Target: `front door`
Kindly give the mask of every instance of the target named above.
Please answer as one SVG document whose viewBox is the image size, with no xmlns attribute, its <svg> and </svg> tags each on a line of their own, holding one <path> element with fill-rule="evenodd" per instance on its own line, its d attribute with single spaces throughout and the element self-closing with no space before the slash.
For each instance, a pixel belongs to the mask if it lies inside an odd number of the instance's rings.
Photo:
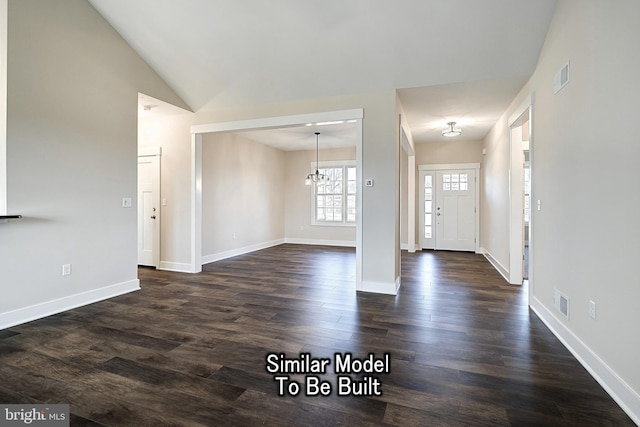
<svg viewBox="0 0 640 427">
<path fill-rule="evenodd" d="M 458 170 L 436 170 L 435 189 L 435 250 L 476 251 L 476 193 L 476 178 L 474 169 L 462 169 Z"/>
<path fill-rule="evenodd" d="M 158 267 L 159 262 L 160 242 L 159 232 L 160 228 L 159 194 L 160 176 L 160 160 L 158 155 L 151 156 L 140 156 L 138 159 L 138 265 Z"/>
</svg>

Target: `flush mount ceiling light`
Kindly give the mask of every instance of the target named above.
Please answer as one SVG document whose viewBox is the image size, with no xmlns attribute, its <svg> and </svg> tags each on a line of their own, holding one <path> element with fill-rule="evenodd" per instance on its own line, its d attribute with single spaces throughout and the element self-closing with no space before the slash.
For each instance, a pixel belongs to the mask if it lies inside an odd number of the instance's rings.
<svg viewBox="0 0 640 427">
<path fill-rule="evenodd" d="M 315 173 L 308 174 L 305 180 L 305 185 L 309 186 L 314 183 L 318 185 L 331 182 L 329 176 L 324 174 L 320 174 L 318 169 L 319 159 L 319 153 L 318 149 L 319 139 L 320 132 L 315 132 L 316 138 L 316 168 Z"/>
<path fill-rule="evenodd" d="M 442 135 L 446 137 L 453 137 L 458 136 L 462 134 L 462 130 L 458 128 L 459 129 L 453 128 L 456 124 L 456 122 L 448 122 L 447 125 L 450 126 L 446 129 L 442 131 Z"/>
</svg>

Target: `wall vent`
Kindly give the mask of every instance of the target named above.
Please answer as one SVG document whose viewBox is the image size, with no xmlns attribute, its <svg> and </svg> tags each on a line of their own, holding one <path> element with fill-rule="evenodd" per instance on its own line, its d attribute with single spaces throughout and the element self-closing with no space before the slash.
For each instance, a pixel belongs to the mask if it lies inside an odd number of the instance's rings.
<svg viewBox="0 0 640 427">
<path fill-rule="evenodd" d="M 569 298 L 558 290 L 554 288 L 554 305 L 557 310 L 567 319 L 569 319 Z"/>
<path fill-rule="evenodd" d="M 554 77 L 554 94 L 558 93 L 559 91 L 567 85 L 569 81 L 569 76 L 570 64 L 571 63 L 567 62 Z"/>
</svg>

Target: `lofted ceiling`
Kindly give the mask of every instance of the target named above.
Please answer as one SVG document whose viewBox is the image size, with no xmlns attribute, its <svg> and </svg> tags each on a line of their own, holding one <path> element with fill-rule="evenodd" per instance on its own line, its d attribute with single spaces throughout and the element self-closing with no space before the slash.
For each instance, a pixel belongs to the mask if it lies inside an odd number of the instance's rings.
<svg viewBox="0 0 640 427">
<path fill-rule="evenodd" d="M 420 142 L 439 140 L 447 121 L 459 121 L 465 139 L 482 139 L 533 72 L 555 8 L 556 0 L 328 0 L 321 1 L 279 0 L 268 2 L 257 0 L 88 0 L 194 111 L 211 111 L 331 96 L 398 90 L 414 140 Z"/>
</svg>

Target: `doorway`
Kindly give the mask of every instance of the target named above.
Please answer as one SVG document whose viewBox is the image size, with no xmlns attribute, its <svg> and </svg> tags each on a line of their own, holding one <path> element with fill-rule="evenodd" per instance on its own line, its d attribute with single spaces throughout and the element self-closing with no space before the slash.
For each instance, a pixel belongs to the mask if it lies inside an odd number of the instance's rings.
<svg viewBox="0 0 640 427">
<path fill-rule="evenodd" d="M 510 284 L 519 285 L 530 283 L 532 274 L 532 178 L 532 134 L 531 130 L 532 116 L 531 102 L 529 98 L 511 117 L 509 121 L 510 143 L 510 186 L 509 269 L 508 276 Z M 531 293 L 531 285 L 528 292 Z"/>
<path fill-rule="evenodd" d="M 266 118 L 229 122 L 195 125 L 191 127 L 191 216 L 192 220 L 191 235 L 191 265 L 190 272 L 197 273 L 202 271 L 202 223 L 203 219 L 202 202 L 202 191 L 203 167 L 202 156 L 203 134 L 281 128 L 299 126 L 305 126 L 310 123 L 317 123 L 353 121 L 356 129 L 356 212 L 362 212 L 362 193 L 363 189 L 362 170 L 362 120 L 365 112 L 361 109 L 354 109 L 328 112 Z M 362 215 L 356 215 L 356 277 L 355 286 L 356 290 L 363 290 L 362 277 Z"/>
<path fill-rule="evenodd" d="M 419 177 L 420 233 L 420 244 L 422 249 L 465 251 L 478 252 L 478 235 L 479 225 L 478 198 L 478 186 L 479 164 L 452 164 L 450 165 L 421 165 Z"/>
</svg>

